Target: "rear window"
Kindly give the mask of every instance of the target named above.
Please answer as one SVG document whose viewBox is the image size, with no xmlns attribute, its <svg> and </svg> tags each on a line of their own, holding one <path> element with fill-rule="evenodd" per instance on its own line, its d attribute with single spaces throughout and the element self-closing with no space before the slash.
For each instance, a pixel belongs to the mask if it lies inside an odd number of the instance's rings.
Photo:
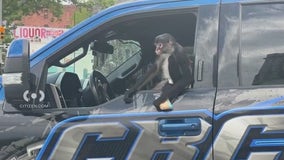
<svg viewBox="0 0 284 160">
<path fill-rule="evenodd" d="M 242 86 L 261 85 L 271 85 L 284 84 L 284 17 L 284 4 L 261 4 L 259 5 L 254 5 L 242 6 L 241 42 L 241 49 L 239 62 L 240 66 L 240 83 Z"/>
</svg>

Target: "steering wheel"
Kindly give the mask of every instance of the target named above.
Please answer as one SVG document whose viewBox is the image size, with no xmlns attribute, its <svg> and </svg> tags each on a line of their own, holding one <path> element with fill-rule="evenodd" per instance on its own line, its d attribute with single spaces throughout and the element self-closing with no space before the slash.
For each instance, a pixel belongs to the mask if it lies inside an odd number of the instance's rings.
<svg viewBox="0 0 284 160">
<path fill-rule="evenodd" d="M 100 104 L 110 100 L 114 98 L 114 93 L 111 88 L 106 78 L 103 74 L 98 71 L 94 70 L 92 74 L 90 75 L 89 82 L 89 86 L 93 95 L 94 101 L 95 99 L 96 104 Z"/>
</svg>

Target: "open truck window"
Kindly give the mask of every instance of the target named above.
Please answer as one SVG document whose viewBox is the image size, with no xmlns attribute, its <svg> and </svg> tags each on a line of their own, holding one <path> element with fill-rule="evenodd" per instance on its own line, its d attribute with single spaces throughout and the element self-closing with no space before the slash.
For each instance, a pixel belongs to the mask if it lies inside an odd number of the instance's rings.
<svg viewBox="0 0 284 160">
<path fill-rule="evenodd" d="M 62 56 L 50 63 L 50 67 L 48 69 L 47 84 L 54 84 L 61 93 L 65 100 L 64 107 L 86 107 L 97 106 L 117 97 L 122 96 L 126 90 L 132 86 L 147 70 L 155 58 L 154 47 L 154 37 L 165 32 L 170 33 L 175 36 L 180 43 L 188 49 L 188 57 L 194 61 L 193 51 L 196 25 L 196 12 L 186 12 L 182 11 L 174 14 L 160 13 L 154 13 L 150 15 L 138 15 L 131 19 L 123 18 L 118 22 L 112 22 L 94 29 L 88 36 L 88 39 L 77 43 L 81 45 L 75 46 L 79 49 L 74 49 L 70 52 L 62 53 Z M 160 79 L 156 78 L 143 89 L 146 90 L 151 90 Z M 88 48 L 85 54 L 83 49 L 88 43 Z M 57 65 L 63 63 L 68 65 Z"/>
<path fill-rule="evenodd" d="M 136 82 L 149 68 L 154 62 L 155 58 L 154 38 L 158 35 L 164 33 L 169 33 L 174 36 L 181 45 L 186 48 L 188 58 L 194 63 L 195 56 L 193 51 L 196 31 L 198 10 L 195 8 L 190 9 L 184 9 L 133 14 L 123 16 L 94 27 L 84 34 L 81 34 L 72 41 L 53 52 L 57 52 L 47 56 L 46 60 L 42 64 L 44 67 L 40 79 L 35 79 L 35 83 L 43 83 L 36 88 L 44 94 L 44 99 L 39 102 L 40 104 L 46 106 L 42 109 L 53 109 L 83 108 L 85 107 L 90 108 L 100 106 L 105 104 L 112 108 L 114 103 L 122 103 L 118 105 L 128 108 L 134 105 L 142 107 L 150 104 L 155 96 L 152 89 L 160 81 L 160 77 L 157 77 L 147 84 L 141 89 L 145 91 L 146 96 L 151 95 L 149 100 L 145 97 L 142 103 L 136 103 L 132 105 L 126 105 L 123 100 L 123 96 L 126 90 L 132 87 Z M 113 105 L 106 102 L 113 101 Z M 28 92 L 27 97 L 29 98 L 31 94 Z M 122 110 L 118 107 L 113 110 Z M 32 94 L 37 92 L 30 91 Z M 23 103 L 32 103 L 26 101 Z"/>
</svg>

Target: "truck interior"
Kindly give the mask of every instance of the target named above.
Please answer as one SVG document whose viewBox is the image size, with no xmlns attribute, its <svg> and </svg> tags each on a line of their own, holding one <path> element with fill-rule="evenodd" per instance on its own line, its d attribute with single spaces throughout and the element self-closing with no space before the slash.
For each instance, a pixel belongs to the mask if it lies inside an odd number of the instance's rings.
<svg viewBox="0 0 284 160">
<path fill-rule="evenodd" d="M 143 14 L 131 15 L 122 17 L 114 21 L 107 22 L 101 26 L 95 28 L 87 34 L 80 37 L 71 44 L 65 47 L 56 54 L 52 55 L 47 59 L 48 69 L 48 74 L 45 87 L 46 98 L 45 102 L 52 108 L 88 107 L 100 105 L 122 95 L 129 88 L 146 72 L 150 65 L 154 62 L 155 58 L 154 37 L 163 33 L 169 33 L 173 35 L 179 43 L 187 49 L 188 58 L 194 63 L 194 51 L 193 53 L 196 26 L 197 22 L 196 16 L 197 10 L 180 10 L 178 11 L 167 11 Z M 151 90 L 159 80 L 159 76 L 143 88 L 145 90 Z"/>
</svg>

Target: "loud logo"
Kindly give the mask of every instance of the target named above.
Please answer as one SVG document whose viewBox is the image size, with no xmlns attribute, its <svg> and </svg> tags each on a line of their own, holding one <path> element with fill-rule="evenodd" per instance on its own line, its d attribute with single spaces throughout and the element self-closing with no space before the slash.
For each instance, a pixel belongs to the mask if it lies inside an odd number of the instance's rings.
<svg viewBox="0 0 284 160">
<path fill-rule="evenodd" d="M 238 159 L 259 160 L 263 159 L 268 160 L 279 160 L 284 158 L 283 152 L 284 148 L 284 114 L 264 115 L 242 116 L 236 117 L 228 120 L 218 128 L 218 132 L 212 134 L 212 125 L 201 118 L 201 132 L 199 135 L 191 136 L 163 137 L 158 134 L 158 120 L 124 122 L 126 121 L 114 122 L 90 122 L 91 116 L 83 120 L 74 118 L 68 122 L 64 122 L 57 126 L 49 136 L 39 154 L 38 159 L 63 159 L 111 160 L 137 160 L 141 159 L 150 160 L 155 160 L 159 159 L 168 160 L 200 159 L 207 160 L 233 160 Z"/>
<path fill-rule="evenodd" d="M 26 90 L 23 94 L 23 98 L 26 102 L 30 102 L 34 100 L 39 100 L 37 101 L 41 102 L 45 99 L 45 95 L 43 91 L 41 90 L 40 89 L 38 93 L 32 92 L 31 92 L 28 90 Z"/>
</svg>

